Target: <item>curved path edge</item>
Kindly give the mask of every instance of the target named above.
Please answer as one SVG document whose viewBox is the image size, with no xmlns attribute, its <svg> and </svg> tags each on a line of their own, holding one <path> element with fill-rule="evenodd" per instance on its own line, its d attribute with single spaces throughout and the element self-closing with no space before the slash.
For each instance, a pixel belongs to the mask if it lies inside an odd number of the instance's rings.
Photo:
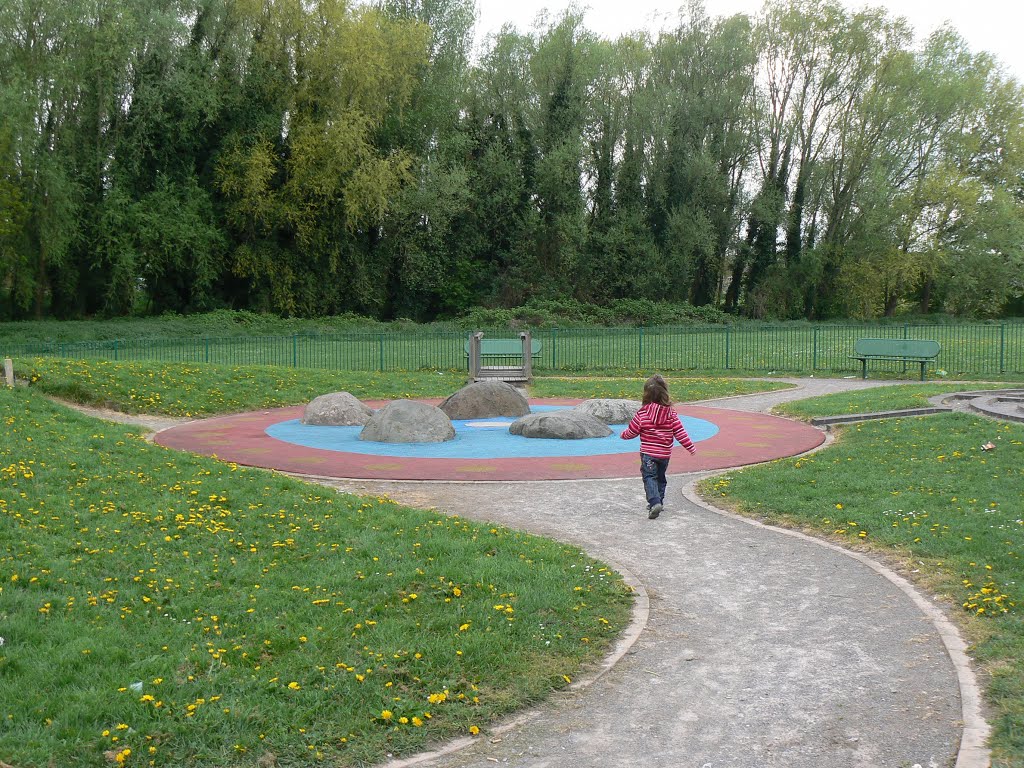
<svg viewBox="0 0 1024 768">
<path fill-rule="evenodd" d="M 583 675 L 560 691 L 564 692 L 578 692 L 591 686 L 610 670 L 627 654 L 637 641 L 646 627 L 650 616 L 650 597 L 644 585 L 631 571 L 620 564 L 605 558 L 599 558 L 618 573 L 633 592 L 634 597 L 629 624 L 618 637 L 614 645 L 601 661 L 585 669 Z M 379 768 L 407 768 L 455 753 L 476 743 L 475 737 L 461 737 L 449 741 L 432 750 L 421 752 L 405 758 L 396 758 L 382 764 Z M 488 727 L 489 736 L 499 736 L 526 724 L 541 714 L 540 708 L 534 706 L 527 710 L 511 714 L 502 720 Z"/>
<path fill-rule="evenodd" d="M 982 695 L 967 652 L 967 645 L 956 627 L 943 611 L 926 598 L 909 581 L 881 563 L 861 553 L 795 530 L 775 526 L 721 509 L 709 503 L 697 494 L 696 487 L 703 477 L 689 481 L 681 492 L 689 502 L 709 512 L 809 542 L 834 551 L 859 562 L 882 576 L 907 595 L 932 623 L 941 639 L 955 671 L 959 687 L 963 720 L 963 728 L 955 768 L 988 768 L 991 764 L 991 754 L 986 745 L 991 730 L 982 713 Z"/>
</svg>

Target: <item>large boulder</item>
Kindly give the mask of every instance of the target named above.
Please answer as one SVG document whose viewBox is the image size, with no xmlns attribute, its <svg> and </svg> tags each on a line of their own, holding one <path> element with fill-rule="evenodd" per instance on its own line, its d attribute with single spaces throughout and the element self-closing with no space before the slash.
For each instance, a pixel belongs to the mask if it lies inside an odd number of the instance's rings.
<svg viewBox="0 0 1024 768">
<path fill-rule="evenodd" d="M 488 418 L 501 416 L 518 417 L 530 413 L 529 405 L 525 396 L 512 385 L 502 381 L 485 380 L 468 384 L 441 403 L 439 407 L 450 419 L 457 420 Z"/>
<path fill-rule="evenodd" d="M 354 396 L 347 392 L 336 392 L 319 396 L 313 399 L 305 408 L 301 423 L 306 425 L 325 426 L 361 426 L 366 424 L 373 414 L 373 410 L 360 401 Z"/>
<path fill-rule="evenodd" d="M 520 435 L 530 438 L 571 439 L 598 438 L 612 434 L 612 430 L 604 423 L 592 416 L 572 409 L 530 414 L 517 420 L 510 425 L 509 432 L 514 435 Z"/>
<path fill-rule="evenodd" d="M 397 400 L 376 411 L 360 433 L 359 439 L 368 441 L 392 443 L 426 443 L 443 442 L 455 438 L 455 431 L 448 416 L 435 406 L 411 400 Z"/>
<path fill-rule="evenodd" d="M 579 403 L 573 410 L 593 416 L 605 424 L 627 424 L 635 415 L 641 406 L 641 401 L 622 399 L 592 399 Z"/>
</svg>

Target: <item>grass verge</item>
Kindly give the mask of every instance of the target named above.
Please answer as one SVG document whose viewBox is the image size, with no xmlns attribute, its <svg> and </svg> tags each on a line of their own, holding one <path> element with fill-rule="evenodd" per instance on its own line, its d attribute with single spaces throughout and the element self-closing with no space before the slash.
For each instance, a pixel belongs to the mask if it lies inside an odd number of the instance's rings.
<svg viewBox="0 0 1024 768">
<path fill-rule="evenodd" d="M 461 519 L 399 507 L 389 500 L 341 495 L 275 474 L 154 447 L 128 428 L 92 420 L 54 404 L 31 389 L 0 390 L 0 420 L 5 432 L 0 458 L 0 756 L 18 767 L 128 765 L 218 768 L 257 765 L 360 765 L 421 749 L 431 741 L 472 732 L 568 683 L 582 665 L 600 658 L 627 622 L 632 597 L 617 575 L 571 546 Z M 203 397 L 201 382 L 187 391 Z M 199 410 L 183 398 L 179 408 Z"/>
<path fill-rule="evenodd" d="M 306 403 L 318 395 L 344 390 L 361 399 L 396 399 L 441 398 L 451 395 L 467 383 L 464 371 L 353 372 L 259 366 L 233 367 L 208 364 L 93 361 L 46 357 L 16 359 L 14 368 L 19 378 L 30 381 L 33 387 L 46 394 L 82 404 L 104 406 L 130 413 L 156 413 L 187 418 Z M 601 397 L 640 399 L 644 379 L 634 373 L 631 377 L 590 379 L 536 378 L 529 394 L 536 397 L 592 398 Z M 784 388 L 790 385 L 780 382 L 677 377 L 669 379 L 673 398 L 680 402 Z"/>
<path fill-rule="evenodd" d="M 806 419 L 822 416 L 874 413 L 930 406 L 929 398 L 953 392 L 1001 388 L 1012 385 L 984 382 L 968 383 L 958 382 L 947 384 L 922 384 L 890 385 L 861 390 L 831 394 L 809 399 L 780 404 L 773 409 L 775 413 Z"/>
<path fill-rule="evenodd" d="M 994 765 L 1004 768 L 1024 766 L 1024 521 L 1024 427 L 962 414 L 870 421 L 837 429 L 837 442 L 823 451 L 712 477 L 702 482 L 701 491 L 709 500 L 779 525 L 798 527 L 851 546 L 898 559 L 931 589 L 949 597 L 959 607 L 961 623 L 975 643 L 972 653 L 987 672 L 983 679 L 993 727 Z M 821 414 L 832 399 L 820 398 L 804 403 L 805 414 Z M 996 448 L 986 451 L 980 446 L 992 440 Z M 874 400 L 869 410 L 882 410 Z"/>
</svg>

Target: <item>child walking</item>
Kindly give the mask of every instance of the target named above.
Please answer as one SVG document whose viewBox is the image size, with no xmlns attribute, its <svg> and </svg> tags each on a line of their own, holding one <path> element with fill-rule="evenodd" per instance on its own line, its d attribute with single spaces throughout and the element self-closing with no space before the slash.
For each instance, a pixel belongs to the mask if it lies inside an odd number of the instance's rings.
<svg viewBox="0 0 1024 768">
<path fill-rule="evenodd" d="M 667 480 L 666 474 L 672 452 L 673 440 L 677 440 L 692 456 L 696 450 L 677 413 L 672 409 L 667 384 L 662 376 L 654 374 L 644 384 L 642 405 L 621 435 L 622 439 L 631 439 L 640 436 L 641 475 L 648 503 L 649 519 L 656 519 L 663 509 Z"/>
</svg>

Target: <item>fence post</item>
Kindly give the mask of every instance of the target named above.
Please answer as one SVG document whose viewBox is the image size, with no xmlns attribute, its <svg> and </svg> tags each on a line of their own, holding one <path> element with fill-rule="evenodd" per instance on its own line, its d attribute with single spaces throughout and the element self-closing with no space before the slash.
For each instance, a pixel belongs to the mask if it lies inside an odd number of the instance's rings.
<svg viewBox="0 0 1024 768">
<path fill-rule="evenodd" d="M 298 367 L 297 362 L 298 354 L 297 345 L 298 333 L 293 334 L 293 367 L 296 368 Z"/>
<path fill-rule="evenodd" d="M 557 370 L 557 327 L 552 328 L 552 329 L 551 343 L 552 347 L 552 370 Z"/>
<path fill-rule="evenodd" d="M 1000 345 L 999 366 L 1000 374 L 1005 374 L 1005 323 L 1000 323 Z"/>
<path fill-rule="evenodd" d="M 644 328 L 642 325 L 639 329 L 639 351 L 638 369 L 642 370 L 643 366 L 643 352 L 644 332 Z"/>
<path fill-rule="evenodd" d="M 379 336 L 379 371 L 384 373 L 384 335 L 382 332 Z"/>
<path fill-rule="evenodd" d="M 204 337 L 205 353 L 205 362 L 208 363 L 210 362 L 210 342 L 209 337 Z"/>
<path fill-rule="evenodd" d="M 812 366 L 812 371 L 817 370 L 818 346 L 818 333 L 819 329 L 816 325 L 813 330 L 813 343 Z"/>
<path fill-rule="evenodd" d="M 725 343 L 725 369 L 728 370 L 730 369 L 730 325 L 726 324 L 725 329 L 726 336 Z"/>
<path fill-rule="evenodd" d="M 119 340 L 115 339 L 114 342 L 114 361 L 117 362 L 119 361 Z"/>
<path fill-rule="evenodd" d="M 903 337 L 905 340 L 909 338 L 909 324 L 905 322 L 904 327 L 904 333 Z M 908 364 L 905 360 L 902 364 L 902 370 L 905 375 L 908 368 Z"/>
</svg>

